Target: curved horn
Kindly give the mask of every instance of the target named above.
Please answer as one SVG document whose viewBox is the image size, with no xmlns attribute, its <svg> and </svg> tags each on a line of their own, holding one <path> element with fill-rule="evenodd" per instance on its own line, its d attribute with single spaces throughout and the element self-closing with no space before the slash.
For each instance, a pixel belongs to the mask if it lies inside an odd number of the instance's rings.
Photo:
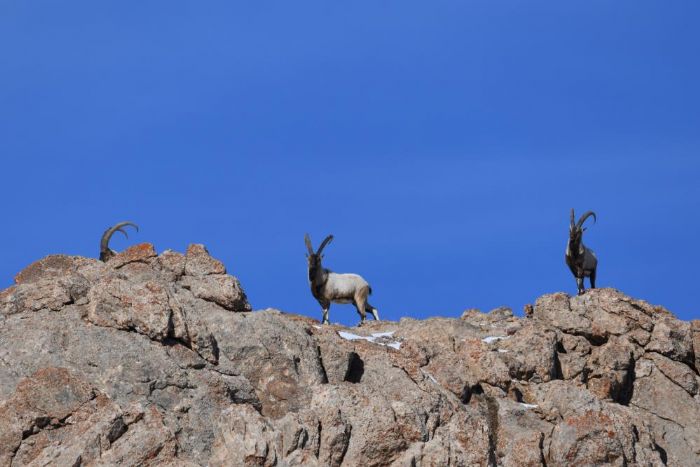
<svg viewBox="0 0 700 467">
<path fill-rule="evenodd" d="M 581 217 L 578 222 L 576 226 L 580 229 L 587 218 L 592 216 L 594 220 L 594 222 L 597 222 L 596 214 L 592 211 L 586 211 Z"/>
<path fill-rule="evenodd" d="M 575 219 L 574 208 L 572 208 L 570 214 L 570 227 L 572 230 L 575 226 Z"/>
<path fill-rule="evenodd" d="M 320 255 L 323 250 L 333 239 L 334 238 L 333 235 L 328 235 L 323 241 L 319 247 L 316 253 L 318 255 Z"/>
<path fill-rule="evenodd" d="M 313 255 L 314 253 L 311 241 L 309 236 L 307 232 L 304 239 L 309 255 Z"/>
<path fill-rule="evenodd" d="M 117 231 L 122 232 L 128 239 L 128 234 L 122 227 L 129 226 L 133 226 L 138 232 L 139 228 L 135 223 L 128 222 L 121 222 L 107 229 L 104 233 L 101 238 L 100 245 L 100 253 L 106 253 L 109 249 L 109 242 L 113 234 Z"/>
</svg>

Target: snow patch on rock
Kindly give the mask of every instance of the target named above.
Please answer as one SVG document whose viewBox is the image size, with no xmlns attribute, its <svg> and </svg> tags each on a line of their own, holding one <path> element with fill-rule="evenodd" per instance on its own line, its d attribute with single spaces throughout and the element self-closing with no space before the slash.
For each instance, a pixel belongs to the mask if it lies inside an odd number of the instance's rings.
<svg viewBox="0 0 700 467">
<path fill-rule="evenodd" d="M 351 333 L 344 331 L 338 331 L 338 335 L 342 338 L 346 340 L 352 341 L 357 340 L 365 340 L 369 342 L 393 348 L 399 351 L 401 343 L 397 341 L 389 342 L 383 342 L 380 340 L 384 340 L 387 338 L 393 337 L 394 331 L 388 332 L 372 333 L 371 336 L 363 336 Z"/>
</svg>

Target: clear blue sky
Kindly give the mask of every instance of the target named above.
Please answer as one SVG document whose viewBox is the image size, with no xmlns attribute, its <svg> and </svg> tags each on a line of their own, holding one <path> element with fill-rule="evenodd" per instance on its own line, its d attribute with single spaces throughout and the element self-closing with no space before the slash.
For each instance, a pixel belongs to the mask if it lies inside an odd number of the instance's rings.
<svg viewBox="0 0 700 467">
<path fill-rule="evenodd" d="M 589 228 L 584 241 L 599 254 L 599 283 L 667 307 L 683 319 L 700 318 L 698 288 L 700 257 L 700 1 L 480 1 L 238 2 L 226 1 L 56 2 L 0 1 L 0 144 L 4 222 L 0 234 L 0 287 L 11 285 L 13 275 L 31 262 L 53 252 L 97 257 L 100 233 L 113 222 L 132 219 L 143 228 L 128 241 L 115 235 L 114 249 L 145 241 L 183 252 L 189 242 L 204 243 L 241 281 L 255 309 L 269 307 L 321 317 L 306 280 L 304 232 L 310 233 L 316 245 L 329 232 L 337 238 L 326 250 L 326 266 L 337 272 L 360 272 L 374 288 L 372 300 L 384 318 L 458 316 L 464 308 L 508 305 L 519 311 L 541 294 L 558 291 L 575 292 L 575 283 L 563 260 L 570 208 L 596 210 L 599 222 Z M 330 319 L 353 324 L 358 318 L 351 305 L 333 305 Z"/>
</svg>

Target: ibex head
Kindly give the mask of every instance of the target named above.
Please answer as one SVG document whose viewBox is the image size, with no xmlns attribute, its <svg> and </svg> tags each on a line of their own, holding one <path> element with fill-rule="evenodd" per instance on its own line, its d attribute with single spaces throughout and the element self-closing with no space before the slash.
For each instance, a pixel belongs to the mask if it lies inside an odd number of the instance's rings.
<svg viewBox="0 0 700 467">
<path fill-rule="evenodd" d="M 321 267 L 321 261 L 323 257 L 322 252 L 325 247 L 334 239 L 333 235 L 327 236 L 323 241 L 316 252 L 314 252 L 310 238 L 308 234 L 305 234 L 305 243 L 308 251 L 307 256 L 308 266 L 310 271 Z"/>
<path fill-rule="evenodd" d="M 572 207 L 570 215 L 570 242 L 577 245 L 580 244 L 582 237 L 583 232 L 587 229 L 583 225 L 588 217 L 593 217 L 594 221 L 597 221 L 596 214 L 592 211 L 586 211 L 575 224 L 575 217 L 574 210 Z"/>
<path fill-rule="evenodd" d="M 130 226 L 134 227 L 138 232 L 138 228 L 139 229 L 137 225 L 131 222 L 120 222 L 106 230 L 101 238 L 100 245 L 100 255 L 99 259 L 102 261 L 106 261 L 115 255 L 115 252 L 109 248 L 109 242 L 113 234 L 117 231 L 122 232 L 128 239 L 128 234 L 122 227 Z"/>
</svg>

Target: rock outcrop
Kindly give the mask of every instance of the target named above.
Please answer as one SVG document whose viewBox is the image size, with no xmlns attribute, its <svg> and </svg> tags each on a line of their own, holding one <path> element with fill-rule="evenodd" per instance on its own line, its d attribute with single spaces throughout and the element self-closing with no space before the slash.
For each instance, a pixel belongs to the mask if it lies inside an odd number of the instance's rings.
<svg viewBox="0 0 700 467">
<path fill-rule="evenodd" d="M 610 289 L 591 290 L 575 298 L 562 293 L 543 296 L 519 319 L 503 308 L 486 313 L 468 309 L 461 318 L 371 322 L 359 329 L 319 325 L 316 320 L 271 309 L 253 312 L 238 281 L 200 245 L 192 245 L 184 255 L 169 251 L 158 255 L 150 244 L 139 244 L 105 262 L 56 254 L 34 263 L 16 276 L 16 285 L 0 293 L 0 465 L 352 465 L 432 466 L 437 465 L 698 465 L 700 457 L 700 321 L 682 322 L 665 310 Z"/>
</svg>

